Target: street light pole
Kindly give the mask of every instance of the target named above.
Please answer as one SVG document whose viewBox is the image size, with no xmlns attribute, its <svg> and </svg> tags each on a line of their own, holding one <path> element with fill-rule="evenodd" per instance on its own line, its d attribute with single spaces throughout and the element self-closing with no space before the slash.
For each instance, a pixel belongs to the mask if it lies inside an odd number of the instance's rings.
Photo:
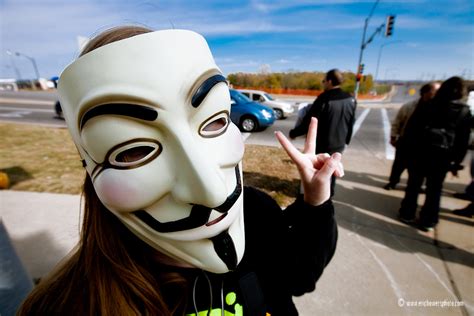
<svg viewBox="0 0 474 316">
<path fill-rule="evenodd" d="M 381 58 L 382 51 L 383 47 L 388 46 L 386 45 L 394 44 L 402 42 L 403 41 L 392 41 L 394 42 L 390 42 L 382 44 L 379 49 L 379 53 L 378 56 L 376 69 L 374 81 L 377 82 L 379 69 L 379 66 Z"/>
<path fill-rule="evenodd" d="M 366 39 L 366 33 L 369 21 L 372 16 L 374 12 L 376 7 L 380 0 L 377 0 L 373 6 L 369 15 L 365 20 L 364 27 L 359 58 L 358 63 L 357 70 L 357 74 L 359 74 L 359 72 L 362 62 L 363 56 L 363 52 L 366 46 L 365 37 Z M 356 100 L 357 99 L 360 83 L 357 79 L 357 76 L 356 79 L 356 84 L 354 93 L 355 95 Z"/>
<path fill-rule="evenodd" d="M 36 62 L 34 58 L 18 52 L 15 52 L 15 55 L 18 56 L 22 56 L 30 60 L 31 61 L 36 75 L 36 79 L 39 79 L 40 77 Z"/>
<path fill-rule="evenodd" d="M 6 53 L 11 57 L 9 57 L 11 65 L 15 72 L 17 79 L 19 80 L 21 79 L 21 75 L 19 70 L 16 66 L 12 57 L 13 57 L 13 53 L 9 50 L 6 51 Z"/>
</svg>

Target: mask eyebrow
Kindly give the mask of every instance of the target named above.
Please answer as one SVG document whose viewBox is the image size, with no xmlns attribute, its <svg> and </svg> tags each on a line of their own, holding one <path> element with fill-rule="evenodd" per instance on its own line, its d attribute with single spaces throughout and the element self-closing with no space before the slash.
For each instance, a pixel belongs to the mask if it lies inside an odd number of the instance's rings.
<svg viewBox="0 0 474 316">
<path fill-rule="evenodd" d="M 153 108 L 146 106 L 134 104 L 120 103 L 111 103 L 99 105 L 90 109 L 84 113 L 81 119 L 80 124 L 80 130 L 82 129 L 86 122 L 94 117 L 104 115 L 117 115 L 131 117 L 147 121 L 154 121 L 158 116 L 158 112 Z"/>
<path fill-rule="evenodd" d="M 192 97 L 191 101 L 192 107 L 196 108 L 200 105 L 211 89 L 217 84 L 221 82 L 223 82 L 227 83 L 225 77 L 220 74 L 217 74 L 210 77 L 203 82 L 199 87 Z"/>
</svg>

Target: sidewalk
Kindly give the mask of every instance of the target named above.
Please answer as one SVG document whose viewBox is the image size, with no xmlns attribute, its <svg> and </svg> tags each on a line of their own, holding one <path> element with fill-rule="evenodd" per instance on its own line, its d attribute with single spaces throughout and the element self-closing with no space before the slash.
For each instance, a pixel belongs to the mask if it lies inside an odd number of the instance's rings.
<svg viewBox="0 0 474 316">
<path fill-rule="evenodd" d="M 349 148 L 344 156 L 346 176 L 338 181 L 334 199 L 339 227 L 339 239 L 336 254 L 317 285 L 316 292 L 295 299 L 301 315 L 407 315 L 411 314 L 434 315 L 474 315 L 474 251 L 473 220 L 450 214 L 453 209 L 464 207 L 468 203 L 451 197 L 452 192 L 461 192 L 468 180 L 466 173 L 459 179 L 448 178 L 442 200 L 441 222 L 434 233 L 423 233 L 396 220 L 396 213 L 404 193 L 402 184 L 399 190 L 386 191 L 381 188 L 386 181 L 391 162 L 353 152 Z M 0 191 L 0 216 L 26 269 L 32 278 L 42 277 L 64 256 L 72 249 L 78 239 L 80 220 L 80 197 L 75 195 L 53 194 L 11 191 Z M 455 305 L 463 302 L 463 307 L 441 307 L 441 305 Z"/>
</svg>

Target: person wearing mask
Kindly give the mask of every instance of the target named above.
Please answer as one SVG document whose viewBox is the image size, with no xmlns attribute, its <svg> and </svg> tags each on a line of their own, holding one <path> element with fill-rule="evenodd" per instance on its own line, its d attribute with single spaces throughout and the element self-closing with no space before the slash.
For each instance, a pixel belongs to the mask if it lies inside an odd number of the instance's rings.
<svg viewBox="0 0 474 316">
<path fill-rule="evenodd" d="M 304 117 L 301 123 L 289 132 L 290 138 L 295 138 L 302 135 L 307 135 L 312 116 L 318 119 L 318 133 L 316 143 L 316 153 L 327 153 L 332 154 L 336 152 L 342 153 L 351 140 L 354 122 L 355 121 L 356 101 L 354 97 L 340 88 L 343 81 L 343 76 L 341 72 L 335 68 L 327 72 L 323 81 L 324 92 L 316 98 Z M 332 176 L 331 183 L 331 197 L 334 195 L 336 178 Z"/>
<path fill-rule="evenodd" d="M 273 199 L 257 189 L 244 186 L 242 176 L 243 140 L 238 128 L 230 120 L 230 95 L 226 80 L 215 63 L 205 39 L 195 32 L 177 29 L 157 31 L 135 26 L 124 26 L 107 30 L 91 40 L 78 59 L 66 68 L 61 75 L 58 88 L 66 122 L 83 162 L 86 173 L 84 185 L 84 214 L 80 242 L 71 254 L 48 276 L 42 279 L 20 308 L 18 315 L 200 315 L 204 314 L 267 315 L 298 315 L 292 298 L 314 290 L 315 284 L 335 252 L 337 235 L 333 204 L 330 199 L 330 177 L 343 175 L 339 152 L 329 156 L 314 154 L 317 120 L 312 120 L 304 152 L 298 151 L 281 132 L 275 135 L 299 170 L 305 194 L 283 211 Z"/>
<path fill-rule="evenodd" d="M 387 190 L 395 189 L 400 180 L 401 175 L 407 167 L 407 161 L 409 158 L 409 153 L 405 149 L 403 136 L 406 124 L 418 105 L 428 103 L 435 95 L 440 86 L 440 84 L 436 82 L 431 82 L 422 86 L 420 90 L 420 98 L 409 102 L 405 104 L 399 109 L 391 127 L 391 133 L 390 144 L 396 148 L 395 157 L 393 162 L 389 181 L 383 188 Z"/>
<path fill-rule="evenodd" d="M 460 101 L 464 97 L 465 91 L 464 81 L 459 77 L 451 77 L 442 83 L 432 102 L 417 107 L 407 124 L 405 132 L 406 146 L 411 158 L 408 163 L 408 170 L 409 176 L 404 198 L 399 211 L 399 217 L 402 222 L 410 224 L 416 223 L 417 199 L 423 181 L 426 177 L 426 197 L 417 222 L 419 228 L 424 231 L 430 231 L 434 229 L 439 220 L 440 201 L 443 183 L 447 173 L 451 171 L 455 176 L 462 167 L 461 163 L 467 151 L 469 142 L 471 119 L 469 107 Z"/>
</svg>

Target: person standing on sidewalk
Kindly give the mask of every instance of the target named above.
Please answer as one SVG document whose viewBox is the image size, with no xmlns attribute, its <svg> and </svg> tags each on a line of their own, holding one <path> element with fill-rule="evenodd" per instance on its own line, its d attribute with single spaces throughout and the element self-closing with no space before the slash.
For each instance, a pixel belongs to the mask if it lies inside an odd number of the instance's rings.
<svg viewBox="0 0 474 316">
<path fill-rule="evenodd" d="M 393 162 L 389 182 L 383 188 L 387 190 L 395 189 L 400 180 L 401 175 L 407 167 L 407 161 L 409 158 L 409 154 L 404 147 L 404 133 L 406 125 L 409 119 L 418 105 L 429 102 L 435 95 L 440 86 L 440 84 L 436 82 L 431 82 L 422 86 L 420 90 L 420 98 L 409 102 L 403 105 L 399 110 L 391 126 L 391 133 L 390 144 L 396 148 L 395 158 Z"/>
<path fill-rule="evenodd" d="M 306 135 L 308 131 L 312 117 L 318 118 L 318 132 L 316 144 L 316 153 L 327 153 L 332 154 L 337 152 L 342 153 L 351 140 L 354 122 L 355 120 L 356 101 L 354 97 L 340 88 L 343 81 L 342 73 L 337 69 L 333 69 L 327 72 L 323 82 L 324 92 L 318 96 L 304 117 L 301 124 L 297 126 L 288 133 L 291 139 L 302 135 Z M 335 177 L 331 177 L 331 198 L 334 194 L 335 186 Z"/>
<path fill-rule="evenodd" d="M 317 119 L 311 120 L 304 151 L 300 153 L 280 131 L 276 133 L 277 139 L 298 168 L 305 194 L 283 211 L 274 199 L 258 189 L 243 186 L 242 163 L 245 148 L 240 131 L 229 119 L 231 105 L 228 84 L 216 64 L 204 37 L 192 31 L 175 29 L 156 31 L 134 25 L 109 29 L 90 40 L 79 57 L 62 72 L 58 90 L 67 125 L 81 157 L 86 173 L 84 184 L 84 215 L 79 244 L 50 275 L 42 279 L 22 305 L 17 315 L 255 315 L 299 315 L 292 298 L 315 290 L 315 285 L 336 250 L 337 228 L 330 193 L 330 179 L 332 175 L 342 176 L 341 155 L 315 155 Z"/>
<path fill-rule="evenodd" d="M 471 117 L 469 107 L 460 101 L 466 92 L 463 80 L 459 77 L 451 77 L 442 83 L 432 102 L 417 107 L 407 124 L 405 132 L 407 149 L 411 158 L 408 164 L 408 170 L 409 176 L 404 198 L 399 211 L 399 217 L 402 222 L 409 224 L 414 224 L 417 207 L 418 194 L 424 178 L 426 178 L 426 198 L 419 217 L 418 226 L 422 231 L 432 231 L 438 222 L 442 187 L 446 174 L 450 171 L 456 176 L 458 171 L 462 168 L 461 163 L 467 151 L 470 133 Z"/>
</svg>

